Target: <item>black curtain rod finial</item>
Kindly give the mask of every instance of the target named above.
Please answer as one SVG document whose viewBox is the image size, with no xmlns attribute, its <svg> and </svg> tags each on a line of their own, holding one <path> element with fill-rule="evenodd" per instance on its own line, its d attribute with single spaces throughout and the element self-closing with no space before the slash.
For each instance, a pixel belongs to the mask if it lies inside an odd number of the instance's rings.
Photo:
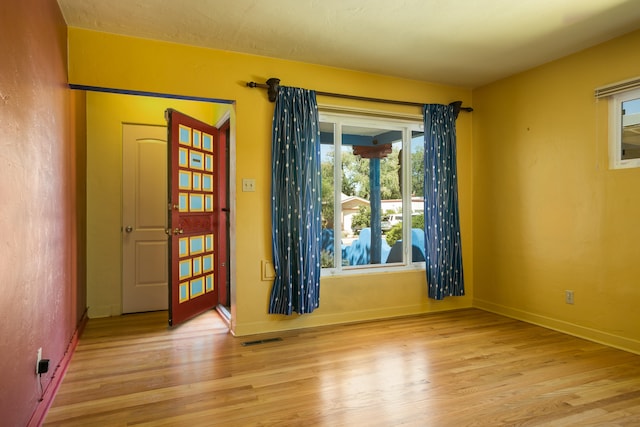
<svg viewBox="0 0 640 427">
<path fill-rule="evenodd" d="M 265 82 L 268 86 L 268 97 L 270 102 L 275 102 L 277 97 L 280 85 L 280 79 L 276 78 L 270 78 Z"/>
<path fill-rule="evenodd" d="M 461 111 L 472 112 L 474 108 L 468 107 L 462 107 L 462 101 L 455 101 L 448 104 L 454 108 L 455 117 L 457 118 L 460 112 Z"/>
<path fill-rule="evenodd" d="M 448 104 L 454 108 L 454 113 L 456 118 L 457 118 L 461 109 L 462 103 L 462 101 L 455 101 Z"/>
</svg>

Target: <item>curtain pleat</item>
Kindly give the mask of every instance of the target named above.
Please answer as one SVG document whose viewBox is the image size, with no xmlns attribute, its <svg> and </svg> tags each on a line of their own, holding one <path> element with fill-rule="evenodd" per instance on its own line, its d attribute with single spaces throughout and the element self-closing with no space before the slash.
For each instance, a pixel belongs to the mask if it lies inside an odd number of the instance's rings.
<svg viewBox="0 0 640 427">
<path fill-rule="evenodd" d="M 319 306 L 319 296 L 321 237 L 321 186 L 320 163 L 320 138 L 318 112 L 315 91 L 281 86 L 276 101 L 273 122 L 272 149 L 272 232 L 275 278 L 270 298 L 269 313 L 290 315 L 294 312 L 301 314 L 310 313 Z"/>
<path fill-rule="evenodd" d="M 425 220 L 425 252 L 426 272 L 429 298 L 440 300 L 447 296 L 464 296 L 464 283 L 459 215 L 456 153 L 456 131 L 455 127 L 456 113 L 453 106 L 436 104 L 424 105 L 424 128 L 425 148 L 424 159 L 425 181 L 424 186 Z"/>
</svg>

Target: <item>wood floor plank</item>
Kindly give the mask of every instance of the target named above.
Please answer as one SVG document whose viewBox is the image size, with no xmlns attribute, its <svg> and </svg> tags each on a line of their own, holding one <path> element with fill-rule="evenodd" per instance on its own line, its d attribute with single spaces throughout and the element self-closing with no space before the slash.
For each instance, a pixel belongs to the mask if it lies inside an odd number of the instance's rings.
<svg viewBox="0 0 640 427">
<path fill-rule="evenodd" d="M 225 323 L 212 311 L 175 328 L 166 328 L 166 313 L 162 312 L 89 320 L 63 382 L 45 420 L 45 426 L 339 426 L 501 426 L 640 425 L 640 356 L 476 309 L 449 312 L 237 338 L 230 335 Z M 271 338 L 282 340 L 244 346 L 245 342 Z"/>
</svg>

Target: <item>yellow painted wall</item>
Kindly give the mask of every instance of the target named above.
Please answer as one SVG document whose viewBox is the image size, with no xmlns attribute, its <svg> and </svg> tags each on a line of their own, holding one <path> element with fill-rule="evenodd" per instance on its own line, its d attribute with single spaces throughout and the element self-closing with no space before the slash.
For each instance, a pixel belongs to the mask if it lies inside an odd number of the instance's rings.
<svg viewBox="0 0 640 427">
<path fill-rule="evenodd" d="M 640 57 L 634 53 L 640 45 L 639 31 L 596 47 L 483 87 L 474 91 L 473 155 L 474 305 L 634 351 L 640 352 L 640 264 L 640 169 L 608 170 L 608 131 L 607 100 L 595 101 L 594 88 L 640 75 Z M 564 290 L 575 291 L 575 305 L 569 305 L 564 302 Z"/>
<path fill-rule="evenodd" d="M 227 105 L 170 99 L 96 92 L 88 91 L 87 96 L 87 301 L 90 317 L 101 317 L 121 314 L 122 258 L 121 241 L 122 185 L 122 123 L 134 123 L 166 126 L 164 115 L 165 108 L 172 108 L 190 115 L 206 123 L 215 124 L 222 111 L 233 108 Z"/>
<path fill-rule="evenodd" d="M 323 278 L 321 282 L 320 307 L 310 315 L 285 317 L 266 314 L 271 283 L 261 280 L 261 260 L 271 260 L 270 200 L 270 145 L 273 104 L 269 103 L 264 90 L 246 88 L 246 81 L 264 82 L 268 77 L 280 77 L 283 85 L 303 87 L 324 91 L 419 102 L 446 103 L 461 99 L 465 105 L 471 104 L 471 90 L 294 62 L 118 36 L 69 27 L 69 77 L 72 84 L 215 98 L 235 101 L 235 183 L 240 187 L 243 178 L 255 178 L 256 192 L 243 193 L 236 187 L 235 208 L 236 231 L 235 263 L 232 267 L 236 275 L 232 291 L 232 327 L 237 336 L 262 332 L 466 307 L 471 305 L 473 290 L 472 226 L 471 217 L 471 115 L 462 112 L 457 122 L 461 222 L 466 279 L 467 296 L 436 302 L 427 299 L 425 274 L 414 272 L 376 274 Z M 417 108 L 376 104 L 319 97 L 318 103 L 422 114 Z"/>
</svg>

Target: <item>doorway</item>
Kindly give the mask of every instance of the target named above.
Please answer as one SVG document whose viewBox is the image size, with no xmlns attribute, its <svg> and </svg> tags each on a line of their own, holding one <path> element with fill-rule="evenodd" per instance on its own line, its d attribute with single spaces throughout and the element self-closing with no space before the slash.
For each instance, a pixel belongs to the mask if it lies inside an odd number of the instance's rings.
<svg viewBox="0 0 640 427">
<path fill-rule="evenodd" d="M 175 108 L 208 123 L 218 124 L 225 113 L 229 118 L 231 136 L 228 140 L 228 150 L 230 154 L 228 174 L 229 178 L 229 200 L 235 201 L 234 185 L 235 152 L 234 145 L 234 133 L 235 113 L 233 103 L 214 100 L 190 100 L 170 98 L 148 94 L 114 93 L 114 91 L 97 91 L 87 90 L 87 236 L 87 283 L 89 318 L 116 316 L 123 313 L 123 241 L 127 225 L 123 221 L 122 213 L 123 205 L 123 123 L 148 125 L 167 129 L 164 113 L 167 108 Z M 229 240 L 231 244 L 229 252 L 229 263 L 234 264 L 234 234 L 235 214 L 231 205 Z M 229 291 L 231 306 L 234 301 L 233 269 L 231 269 Z M 232 306 L 229 315 L 235 314 Z"/>
</svg>

